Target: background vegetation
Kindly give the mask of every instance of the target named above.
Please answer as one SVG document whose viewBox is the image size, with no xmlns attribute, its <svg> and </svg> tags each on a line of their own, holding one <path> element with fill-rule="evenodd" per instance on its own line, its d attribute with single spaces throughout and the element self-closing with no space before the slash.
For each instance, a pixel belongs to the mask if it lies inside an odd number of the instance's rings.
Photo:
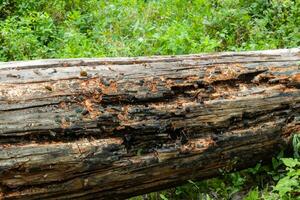
<svg viewBox="0 0 300 200">
<path fill-rule="evenodd" d="M 295 47 L 300 46 L 300 0 L 49 0 L 0 0 L 0 61 L 23 60 L 45 58 L 122 56 L 158 55 L 167 54 L 184 54 L 205 52 L 253 50 Z M 300 136 L 295 136 L 293 142 L 295 155 L 285 159 L 282 153 L 272 160 L 271 165 L 263 165 L 259 163 L 253 168 L 229 174 L 225 172 L 222 177 L 196 182 L 190 180 L 188 184 L 179 187 L 134 198 L 135 199 L 242 199 L 249 200 L 258 199 L 300 199 L 300 165 L 299 156 Z"/>
<path fill-rule="evenodd" d="M 44 58 L 87 57 L 114 56 L 132 56 L 162 54 L 182 54 L 219 51 L 231 51 L 269 49 L 300 46 L 300 0 L 294 0 L 49 0 L 0 0 L 0 61 L 22 60 Z"/>
</svg>

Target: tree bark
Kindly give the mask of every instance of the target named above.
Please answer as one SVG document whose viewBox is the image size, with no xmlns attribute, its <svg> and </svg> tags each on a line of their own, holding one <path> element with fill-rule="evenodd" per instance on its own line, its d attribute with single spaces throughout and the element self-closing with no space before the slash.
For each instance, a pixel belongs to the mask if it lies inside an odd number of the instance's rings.
<svg viewBox="0 0 300 200">
<path fill-rule="evenodd" d="M 300 49 L 176 56 L 155 56 L 151 57 L 49 60 L 0 63 L 0 199 L 120 199 L 180 184 L 189 179 L 202 179 L 218 175 L 223 171 L 230 171 L 252 166 L 258 162 L 268 160 L 283 146 L 287 144 L 292 134 L 300 130 Z"/>
</svg>

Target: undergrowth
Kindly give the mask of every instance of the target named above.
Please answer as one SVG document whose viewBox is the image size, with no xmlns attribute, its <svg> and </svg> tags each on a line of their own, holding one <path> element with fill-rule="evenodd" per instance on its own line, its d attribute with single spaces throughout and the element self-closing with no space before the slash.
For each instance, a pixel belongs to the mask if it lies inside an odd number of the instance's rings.
<svg viewBox="0 0 300 200">
<path fill-rule="evenodd" d="M 300 0 L 294 0 L 159 0 L 54 0 L 0 0 L 0 61 L 24 60 L 42 58 L 100 57 L 105 56 L 127 56 L 198 53 L 203 52 L 253 50 L 295 47 L 300 45 Z"/>
</svg>

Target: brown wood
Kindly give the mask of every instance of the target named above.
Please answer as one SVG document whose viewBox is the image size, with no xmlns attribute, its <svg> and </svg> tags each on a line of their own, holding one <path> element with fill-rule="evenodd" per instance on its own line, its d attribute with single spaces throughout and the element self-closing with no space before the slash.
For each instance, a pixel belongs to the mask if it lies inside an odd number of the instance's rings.
<svg viewBox="0 0 300 200">
<path fill-rule="evenodd" d="M 291 134 L 300 130 L 300 49 L 176 56 L 162 56 L 131 58 L 76 59 L 0 63 L 0 198 L 8 199 L 120 199 L 176 185 L 193 178 L 201 179 L 218 175 L 222 171 L 230 171 L 251 166 L 258 162 L 267 160 L 289 141 Z"/>
</svg>

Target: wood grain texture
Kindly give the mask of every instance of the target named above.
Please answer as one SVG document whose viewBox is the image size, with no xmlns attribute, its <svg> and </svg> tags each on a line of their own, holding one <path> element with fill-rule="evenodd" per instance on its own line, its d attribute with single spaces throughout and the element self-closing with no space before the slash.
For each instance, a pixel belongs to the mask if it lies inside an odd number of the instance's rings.
<svg viewBox="0 0 300 200">
<path fill-rule="evenodd" d="M 180 184 L 189 179 L 197 178 L 201 179 L 218 175 L 221 170 L 230 171 L 251 166 L 258 162 L 267 160 L 289 141 L 291 134 L 300 131 L 300 48 L 280 50 L 176 56 L 161 56 L 130 58 L 73 59 L 0 63 L 0 199 L 120 199 Z"/>
</svg>

